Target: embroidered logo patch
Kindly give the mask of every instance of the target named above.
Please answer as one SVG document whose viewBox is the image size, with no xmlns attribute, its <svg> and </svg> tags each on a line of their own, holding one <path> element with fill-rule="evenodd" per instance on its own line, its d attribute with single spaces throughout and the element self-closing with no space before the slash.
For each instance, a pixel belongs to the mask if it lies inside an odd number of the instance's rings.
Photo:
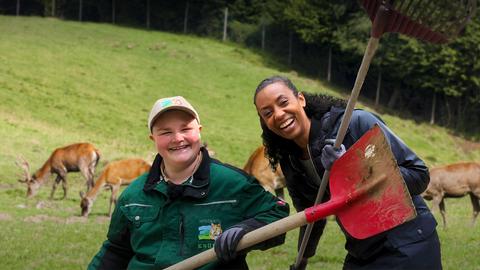
<svg viewBox="0 0 480 270">
<path fill-rule="evenodd" d="M 219 234 L 220 235 L 222 233 L 222 229 L 220 224 L 212 223 L 210 225 L 206 225 L 198 227 L 199 232 L 198 237 L 199 240 L 215 240 Z"/>
</svg>

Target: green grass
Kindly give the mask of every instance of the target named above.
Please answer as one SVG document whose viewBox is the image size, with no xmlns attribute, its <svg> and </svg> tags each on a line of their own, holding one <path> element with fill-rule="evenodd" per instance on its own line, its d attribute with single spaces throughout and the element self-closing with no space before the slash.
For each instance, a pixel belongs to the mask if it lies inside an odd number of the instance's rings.
<svg viewBox="0 0 480 270">
<path fill-rule="evenodd" d="M 103 161 L 131 157 L 151 158 L 154 148 L 148 138 L 146 121 L 150 108 L 157 98 L 172 95 L 182 95 L 189 99 L 199 111 L 203 127 L 202 137 L 223 161 L 242 167 L 249 155 L 261 142 L 258 121 L 252 102 L 252 94 L 258 82 L 265 77 L 279 73 L 289 76 L 300 89 L 343 96 L 350 90 L 333 88 L 321 82 L 299 76 L 294 72 L 282 73 L 273 67 L 274 61 L 234 44 L 225 44 L 211 39 L 126 28 L 104 24 L 65 22 L 54 19 L 10 17 L 0 16 L 0 136 L 0 223 L 2 227 L 0 234 L 2 269 L 84 269 L 105 238 L 107 228 L 108 192 L 99 195 L 89 220 L 81 220 L 78 191 L 85 189 L 84 180 L 78 173 L 69 174 L 69 193 L 66 200 L 47 200 L 52 182 L 43 187 L 36 198 L 29 200 L 25 198 L 26 187 L 16 181 L 19 170 L 13 162 L 20 155 L 29 160 L 32 170 L 41 166 L 54 148 L 79 141 L 90 141 L 100 149 Z M 480 160 L 480 146 L 451 135 L 446 129 L 382 114 L 388 125 L 431 166 L 465 160 Z M 468 198 L 447 200 L 449 229 L 439 229 L 443 251 L 444 269 L 479 269 L 476 244 L 480 238 L 478 225 L 474 228 L 469 227 L 471 209 Z M 335 222 L 329 222 L 315 257 L 311 259 L 311 268 L 340 269 L 344 255 L 344 238 Z M 286 269 L 294 260 L 296 253 L 296 230 L 287 235 L 287 244 L 264 252 L 254 251 L 248 258 L 252 269 Z M 61 189 L 56 193 L 56 198 L 61 197 Z"/>
</svg>

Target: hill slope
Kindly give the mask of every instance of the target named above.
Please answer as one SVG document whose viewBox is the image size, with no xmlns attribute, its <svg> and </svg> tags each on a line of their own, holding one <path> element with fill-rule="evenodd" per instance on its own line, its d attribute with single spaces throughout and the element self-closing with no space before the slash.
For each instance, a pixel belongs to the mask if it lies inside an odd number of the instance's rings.
<svg viewBox="0 0 480 270">
<path fill-rule="evenodd" d="M 188 98 L 199 111 L 204 128 L 203 137 L 221 160 L 242 167 L 250 154 L 261 142 L 257 116 L 252 103 L 252 94 L 259 81 L 268 76 L 282 73 L 267 64 L 261 56 L 234 44 L 226 44 L 210 39 L 125 28 L 111 25 L 69 22 L 40 18 L 20 18 L 0 16 L 0 136 L 2 140 L 0 147 L 0 219 L 8 235 L 0 233 L 0 241 L 12 243 L 9 249 L 0 250 L 0 257 L 11 269 L 22 268 L 22 260 L 28 259 L 26 268 L 45 269 L 70 269 L 85 265 L 97 249 L 108 224 L 100 215 L 104 214 L 106 195 L 98 199 L 96 216 L 86 221 L 71 220 L 79 213 L 77 192 L 84 187 L 80 176 L 73 174 L 69 182 L 73 189 L 66 201 L 42 201 L 48 192 L 46 186 L 36 200 L 24 201 L 24 187 L 15 181 L 18 171 L 13 162 L 20 154 L 30 161 L 32 169 L 39 168 L 54 148 L 78 141 L 93 142 L 103 152 L 102 161 L 135 156 L 149 158 L 154 149 L 148 138 L 146 122 L 148 112 L 157 98 L 172 95 L 182 95 Z M 480 160 L 480 150 L 478 146 L 451 135 L 444 129 L 403 119 L 390 115 L 381 115 L 388 125 L 430 165 L 444 164 L 461 160 Z M 323 267 L 339 268 L 343 259 L 343 238 L 334 224 L 323 241 L 329 251 L 313 259 Z M 297 76 L 295 72 L 285 73 L 300 89 L 344 96 L 350 89 L 332 89 L 321 82 Z M 268 254 L 293 257 L 295 234 L 289 234 L 287 244 Z M 285 260 L 266 265 L 266 269 L 277 269 L 291 261 Z M 252 257 L 257 266 L 266 264 L 259 254 Z M 45 254 L 59 254 L 48 260 L 43 260 Z M 30 242 L 34 234 L 39 237 L 36 244 Z M 459 215 L 469 213 L 469 209 L 462 209 Z M 57 229 L 57 223 L 70 224 Z M 457 267 L 462 263 L 454 262 Z"/>
</svg>

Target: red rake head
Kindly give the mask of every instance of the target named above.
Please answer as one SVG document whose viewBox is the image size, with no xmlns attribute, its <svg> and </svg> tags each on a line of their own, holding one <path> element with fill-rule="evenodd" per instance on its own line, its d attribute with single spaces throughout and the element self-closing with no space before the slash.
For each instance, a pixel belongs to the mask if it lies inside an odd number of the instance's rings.
<svg viewBox="0 0 480 270">
<path fill-rule="evenodd" d="M 432 43 L 445 43 L 456 37 L 473 15 L 476 9 L 476 0 L 360 0 L 360 2 L 368 14 L 373 23 L 372 32 L 372 37 L 379 38 L 384 32 L 397 32 Z"/>
</svg>

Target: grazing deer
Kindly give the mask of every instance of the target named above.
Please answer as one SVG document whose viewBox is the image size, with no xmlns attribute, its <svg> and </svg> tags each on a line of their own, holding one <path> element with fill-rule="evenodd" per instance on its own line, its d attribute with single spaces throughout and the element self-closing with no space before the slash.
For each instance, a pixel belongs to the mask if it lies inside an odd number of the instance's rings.
<svg viewBox="0 0 480 270">
<path fill-rule="evenodd" d="M 150 170 L 150 165 L 145 161 L 141 159 L 127 159 L 109 163 L 105 168 L 99 178 L 96 180 L 95 185 L 86 195 L 82 192 L 80 192 L 81 202 L 80 204 L 82 217 L 83 216 L 87 217 L 91 210 L 94 202 L 98 194 L 103 187 L 109 188 L 111 189 L 111 193 L 108 216 L 111 216 L 112 208 L 112 204 L 116 204 L 118 193 L 121 185 L 128 185 L 139 176 Z"/>
<path fill-rule="evenodd" d="M 473 208 L 472 226 L 475 224 L 476 218 L 480 211 L 480 206 L 479 202 L 480 196 L 480 163 L 470 162 L 464 162 L 433 168 L 430 171 L 430 181 L 426 191 L 421 195 L 428 200 L 433 200 L 432 211 L 439 208 L 442 216 L 444 228 L 446 224 L 444 198 L 452 197 L 457 198 L 462 197 L 469 194 Z"/>
<path fill-rule="evenodd" d="M 255 177 L 264 188 L 268 191 L 276 194 L 280 198 L 284 199 L 284 193 L 283 189 L 286 185 L 285 178 L 279 166 L 277 166 L 275 172 L 271 167 L 268 160 L 265 156 L 265 150 L 264 146 L 261 146 L 252 153 L 244 167 L 243 170 L 249 174 Z"/>
<path fill-rule="evenodd" d="M 57 186 L 61 181 L 64 193 L 62 200 L 67 196 L 67 186 L 66 177 L 68 172 L 76 172 L 80 171 L 86 180 L 88 190 L 93 187 L 94 172 L 100 158 L 100 153 L 91 143 L 78 143 L 55 149 L 43 166 L 32 175 L 30 175 L 30 167 L 28 162 L 24 158 L 16 164 L 23 169 L 24 176 L 18 181 L 27 184 L 27 197 L 30 198 L 37 194 L 39 189 L 48 179 L 52 173 L 57 175 L 49 198 L 52 199 Z"/>
</svg>

